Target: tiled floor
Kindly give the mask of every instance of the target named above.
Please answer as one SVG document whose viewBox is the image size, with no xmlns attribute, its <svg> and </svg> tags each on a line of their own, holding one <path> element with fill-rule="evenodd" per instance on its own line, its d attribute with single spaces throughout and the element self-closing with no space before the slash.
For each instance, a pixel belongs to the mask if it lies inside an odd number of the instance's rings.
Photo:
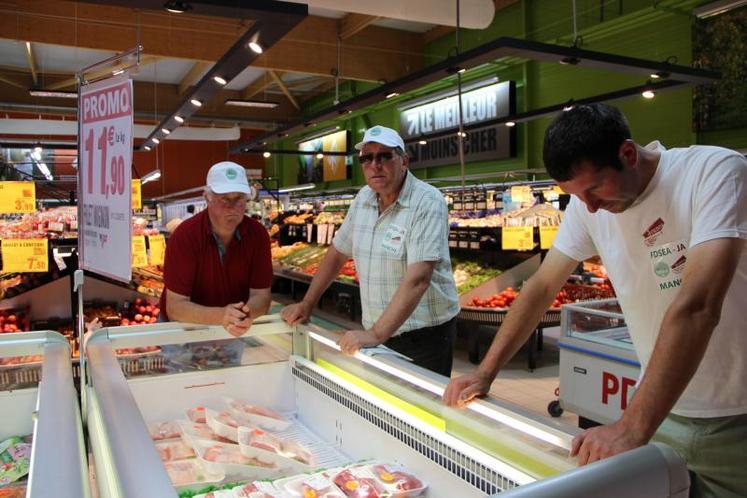
<svg viewBox="0 0 747 498">
<path fill-rule="evenodd" d="M 492 386 L 490 394 L 498 398 L 520 406 L 544 417 L 551 418 L 547 410 L 547 405 L 556 398 L 555 391 L 559 384 L 559 351 L 557 347 L 558 328 L 544 330 L 544 350 L 537 353 L 537 368 L 531 373 L 527 367 L 527 346 L 523 347 L 519 352 L 499 374 Z M 457 342 L 452 373 L 453 377 L 472 371 L 476 366 L 469 362 L 466 347 L 466 342 L 460 338 Z M 339 324 L 341 328 L 357 328 L 361 326 L 338 315 L 315 310 L 316 315 Z M 573 426 L 578 424 L 578 416 L 565 412 L 558 420 Z M 290 302 L 286 296 L 274 296 L 278 302 Z"/>
</svg>

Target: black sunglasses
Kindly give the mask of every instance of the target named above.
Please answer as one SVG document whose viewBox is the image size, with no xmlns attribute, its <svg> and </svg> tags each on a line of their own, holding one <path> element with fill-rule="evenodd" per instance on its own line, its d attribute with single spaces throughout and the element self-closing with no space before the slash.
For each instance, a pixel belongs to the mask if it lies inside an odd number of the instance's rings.
<svg viewBox="0 0 747 498">
<path fill-rule="evenodd" d="M 375 154 L 371 153 L 365 154 L 358 156 L 360 163 L 364 165 L 371 164 L 375 160 L 380 164 L 387 162 L 392 160 L 395 154 L 393 151 L 387 151 L 385 152 L 379 152 Z"/>
</svg>

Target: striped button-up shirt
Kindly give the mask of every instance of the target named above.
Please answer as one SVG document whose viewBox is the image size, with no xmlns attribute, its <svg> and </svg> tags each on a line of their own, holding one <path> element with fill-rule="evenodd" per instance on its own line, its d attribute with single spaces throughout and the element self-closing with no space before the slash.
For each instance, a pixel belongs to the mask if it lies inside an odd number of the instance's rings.
<svg viewBox="0 0 747 498">
<path fill-rule="evenodd" d="M 459 308 L 457 293 L 452 271 L 448 245 L 448 209 L 442 194 L 435 188 L 418 179 L 408 171 L 398 199 L 383 212 L 379 213 L 378 196 L 370 187 L 363 187 L 356 196 L 344 221 L 333 241 L 334 247 L 342 253 L 354 258 L 360 282 L 363 326 L 367 329 L 374 325 L 389 304 L 406 273 L 409 264 L 427 261 L 436 261 L 429 287 L 413 312 L 394 334 L 395 336 L 413 330 L 443 324 L 458 314 Z"/>
</svg>

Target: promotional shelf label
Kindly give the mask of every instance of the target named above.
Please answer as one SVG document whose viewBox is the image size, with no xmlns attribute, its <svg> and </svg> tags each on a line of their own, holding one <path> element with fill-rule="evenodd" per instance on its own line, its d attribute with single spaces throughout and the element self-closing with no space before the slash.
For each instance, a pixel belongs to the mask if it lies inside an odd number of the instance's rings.
<svg viewBox="0 0 747 498">
<path fill-rule="evenodd" d="M 520 186 L 511 186 L 511 201 L 518 203 L 530 203 L 534 201 L 533 197 L 531 187 L 527 185 Z"/>
<path fill-rule="evenodd" d="M 533 227 L 529 226 L 524 226 L 520 227 L 502 227 L 502 250 L 516 250 L 521 251 L 532 250 L 534 246 L 533 233 Z"/>
<path fill-rule="evenodd" d="M 159 265 L 163 264 L 165 257 L 165 252 L 166 244 L 165 239 L 163 235 L 157 235 L 148 237 L 149 247 L 149 261 L 151 266 Z"/>
<path fill-rule="evenodd" d="M 549 249 L 552 245 L 558 231 L 559 226 L 542 226 L 539 228 L 540 236 L 540 249 Z"/>
<path fill-rule="evenodd" d="M 2 254 L 3 272 L 7 273 L 14 272 L 48 272 L 48 239 L 2 239 Z"/>
<path fill-rule="evenodd" d="M 132 179 L 132 210 L 142 210 L 141 189 L 141 179 Z"/>
<path fill-rule="evenodd" d="M 26 182 L 4 181 L 0 183 L 0 214 L 31 213 L 35 212 L 36 208 L 36 203 L 35 182 Z"/>
<path fill-rule="evenodd" d="M 82 268 L 128 283 L 131 277 L 132 246 L 131 241 L 132 187 L 131 178 L 133 123 L 133 93 L 132 80 L 124 78 L 111 78 L 106 80 L 81 87 L 79 101 L 79 203 L 81 216 L 79 222 L 79 255 Z"/>
<path fill-rule="evenodd" d="M 132 236 L 132 267 L 138 268 L 141 267 L 148 266 L 148 259 L 146 249 L 145 241 L 145 237 L 141 235 L 137 236 Z"/>
</svg>

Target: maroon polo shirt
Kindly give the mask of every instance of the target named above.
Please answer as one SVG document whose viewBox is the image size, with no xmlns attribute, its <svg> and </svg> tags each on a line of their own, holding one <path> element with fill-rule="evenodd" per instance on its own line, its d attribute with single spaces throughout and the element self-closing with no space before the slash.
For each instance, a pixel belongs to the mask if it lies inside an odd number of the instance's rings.
<svg viewBox="0 0 747 498">
<path fill-rule="evenodd" d="M 251 288 L 259 289 L 271 287 L 273 277 L 269 235 L 263 226 L 257 221 L 245 216 L 237 229 L 237 234 L 226 247 L 222 262 L 219 252 L 218 244 L 213 234 L 207 211 L 205 210 L 181 223 L 168 239 L 164 265 L 164 281 L 166 289 L 179 294 L 189 296 L 191 301 L 204 306 L 219 307 L 238 302 L 247 302 Z M 166 314 L 166 291 L 164 290 L 160 303 L 162 313 Z"/>
</svg>

